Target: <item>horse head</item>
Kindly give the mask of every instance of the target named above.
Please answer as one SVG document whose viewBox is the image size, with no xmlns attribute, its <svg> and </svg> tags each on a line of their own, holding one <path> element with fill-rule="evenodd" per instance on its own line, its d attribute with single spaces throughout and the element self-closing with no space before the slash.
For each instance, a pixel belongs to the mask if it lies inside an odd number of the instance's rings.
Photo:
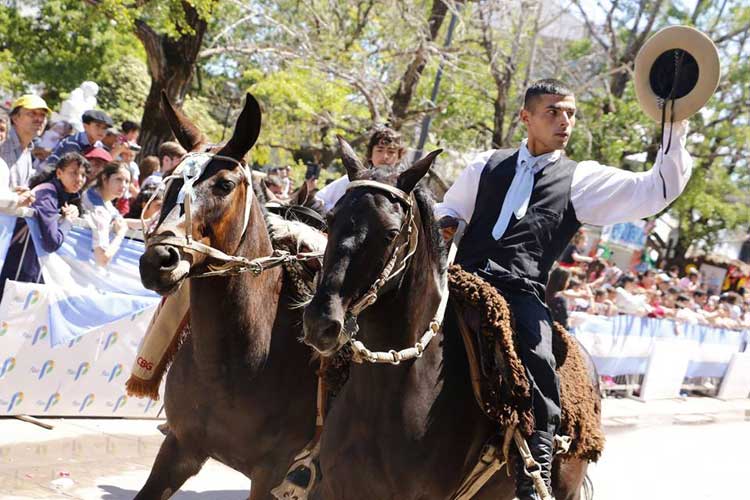
<svg viewBox="0 0 750 500">
<path fill-rule="evenodd" d="M 324 355 L 331 355 L 352 338 L 353 329 L 344 326 L 363 309 L 374 302 L 381 287 L 404 270 L 410 256 L 414 254 L 418 229 L 414 221 L 414 199 L 412 191 L 431 166 L 441 150 L 434 151 L 405 170 L 384 167 L 373 169 L 366 168 L 349 145 L 339 136 L 341 156 L 351 183 L 345 194 L 328 215 L 328 241 L 315 295 L 304 311 L 304 341 Z"/>
<path fill-rule="evenodd" d="M 237 254 L 249 222 L 250 210 L 254 197 L 249 168 L 243 163 L 243 158 L 257 140 L 261 124 L 261 112 L 258 102 L 248 93 L 245 105 L 238 119 L 231 139 L 222 147 L 212 150 L 206 147 L 206 139 L 200 131 L 183 113 L 176 109 L 162 93 L 162 108 L 178 141 L 189 152 L 166 181 L 167 186 L 160 217 L 155 228 L 147 235 L 145 251 L 140 260 L 140 274 L 144 286 L 163 295 L 173 293 L 188 276 L 204 274 L 210 266 Z"/>
</svg>

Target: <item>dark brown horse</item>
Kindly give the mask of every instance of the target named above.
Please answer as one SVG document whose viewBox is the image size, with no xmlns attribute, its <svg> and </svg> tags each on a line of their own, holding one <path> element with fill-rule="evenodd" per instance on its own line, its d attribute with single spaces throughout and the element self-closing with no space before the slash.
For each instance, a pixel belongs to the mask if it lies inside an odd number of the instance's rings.
<svg viewBox="0 0 750 500">
<path fill-rule="evenodd" d="M 301 310 L 292 307 L 281 267 L 276 267 L 253 277 L 251 273 L 190 279 L 190 319 L 191 333 L 177 354 L 166 380 L 165 405 L 170 430 L 160 449 L 148 479 L 136 499 L 167 499 L 191 476 L 197 473 L 209 456 L 247 475 L 252 481 L 251 500 L 271 498 L 268 491 L 282 480 L 294 455 L 312 438 L 315 424 L 316 380 L 309 348 L 297 341 L 301 334 Z M 142 282 L 149 288 L 163 294 L 170 294 L 187 278 L 202 274 L 215 259 L 176 245 L 165 244 L 165 236 L 183 239 L 188 231 L 194 240 L 227 254 L 251 259 L 270 255 L 273 251 L 264 217 L 264 210 L 254 192 L 248 168 L 239 163 L 255 142 L 260 131 L 261 113 L 257 101 L 249 94 L 230 141 L 208 161 L 193 188 L 190 207 L 191 227 L 186 228 L 184 212 L 179 224 L 166 224 L 163 217 L 174 209 L 181 210 L 176 202 L 184 181 L 175 179 L 166 194 L 159 225 L 149 240 L 140 264 Z M 176 137 L 189 152 L 205 149 L 201 132 L 164 98 L 164 108 Z"/>
<path fill-rule="evenodd" d="M 450 499 L 477 462 L 482 447 L 495 431 L 493 423 L 481 412 L 473 396 L 466 353 L 454 321 L 446 320 L 443 330 L 424 351 L 421 358 L 402 362 L 398 365 L 352 364 L 348 379 L 326 419 L 320 445 L 320 480 L 309 498 L 332 500 L 371 499 Z M 360 184 L 346 193 L 329 216 L 329 237 L 317 290 L 304 315 L 305 341 L 327 356 L 348 342 L 353 328 L 345 313 L 370 289 L 395 252 L 399 263 L 406 257 L 404 228 L 408 226 L 408 204 L 383 188 Z M 347 144 L 342 142 L 343 161 L 351 180 L 369 180 L 395 187 L 412 197 L 414 219 L 419 236 L 415 254 L 409 259 L 402 274 L 389 281 L 379 291 L 377 300 L 359 314 L 357 338 L 374 351 L 399 350 L 416 345 L 428 327 L 440 301 L 445 269 L 443 245 L 434 220 L 430 195 L 417 185 L 434 161 L 433 153 L 404 171 L 364 168 Z M 558 500 L 580 499 L 587 463 L 569 460 L 555 469 L 554 494 Z M 502 469 L 479 491 L 475 498 L 514 499 L 514 482 Z"/>
</svg>

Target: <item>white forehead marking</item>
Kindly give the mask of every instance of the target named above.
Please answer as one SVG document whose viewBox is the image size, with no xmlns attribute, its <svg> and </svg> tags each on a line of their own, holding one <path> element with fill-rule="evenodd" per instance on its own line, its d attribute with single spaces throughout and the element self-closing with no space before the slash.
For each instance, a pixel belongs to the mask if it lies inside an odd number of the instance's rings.
<svg viewBox="0 0 750 500">
<path fill-rule="evenodd" d="M 176 169 L 175 174 L 182 175 L 184 183 L 178 194 L 177 203 L 182 204 L 186 194 L 190 194 L 192 198 L 191 202 L 196 200 L 193 186 L 203 173 L 207 165 L 214 156 L 208 153 L 196 153 L 194 154 L 188 154 L 182 161 Z"/>
</svg>

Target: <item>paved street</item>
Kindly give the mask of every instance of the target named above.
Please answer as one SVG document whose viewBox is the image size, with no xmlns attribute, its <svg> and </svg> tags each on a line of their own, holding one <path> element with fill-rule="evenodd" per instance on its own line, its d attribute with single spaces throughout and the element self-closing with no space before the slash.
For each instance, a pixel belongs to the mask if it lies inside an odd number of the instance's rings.
<svg viewBox="0 0 750 500">
<path fill-rule="evenodd" d="M 591 475 L 595 486 L 595 498 L 608 500 L 657 499 L 701 500 L 738 498 L 737 493 L 743 488 L 747 465 L 746 454 L 750 446 L 750 401 L 722 402 L 714 399 L 688 399 L 642 403 L 631 400 L 606 400 L 604 410 L 608 444 L 601 462 L 592 467 Z M 162 437 L 156 429 L 156 420 L 48 419 L 56 428 L 50 431 L 13 419 L 0 419 L 0 497 L 4 500 L 39 499 L 130 500 L 145 481 Z M 215 462 L 209 462 L 197 477 L 192 478 L 174 498 L 181 500 L 238 500 L 246 498 L 250 483 L 244 476 Z"/>
</svg>

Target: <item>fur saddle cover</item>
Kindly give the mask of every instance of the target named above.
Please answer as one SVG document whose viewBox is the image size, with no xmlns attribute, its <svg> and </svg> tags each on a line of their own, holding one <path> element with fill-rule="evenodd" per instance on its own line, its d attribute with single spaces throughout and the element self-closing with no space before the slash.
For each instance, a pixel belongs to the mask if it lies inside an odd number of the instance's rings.
<svg viewBox="0 0 750 500">
<path fill-rule="evenodd" d="M 523 435 L 529 436 L 534 428 L 534 421 L 529 383 L 516 346 L 516 339 L 512 326 L 512 313 L 500 292 L 476 275 L 466 272 L 460 266 L 452 265 L 449 270 L 450 307 L 447 314 L 454 313 L 467 350 L 475 395 L 483 412 L 504 429 L 516 424 Z M 590 365 L 577 341 L 560 324 L 554 323 L 553 352 L 557 362 L 557 371 L 559 376 L 562 409 L 560 434 L 570 436 L 572 442 L 566 457 L 596 461 L 602 453 L 605 439 L 600 425 L 601 402 L 595 377 L 589 370 Z"/>
<path fill-rule="evenodd" d="M 327 238 L 325 233 L 300 221 L 287 219 L 279 215 L 269 213 L 266 217 L 267 226 L 274 250 L 285 250 L 292 254 L 324 251 L 327 243 Z M 285 278 L 291 286 L 291 292 L 297 300 L 303 301 L 314 292 L 314 276 L 320 268 L 320 260 L 313 259 L 308 261 L 297 261 L 284 264 Z"/>
</svg>

